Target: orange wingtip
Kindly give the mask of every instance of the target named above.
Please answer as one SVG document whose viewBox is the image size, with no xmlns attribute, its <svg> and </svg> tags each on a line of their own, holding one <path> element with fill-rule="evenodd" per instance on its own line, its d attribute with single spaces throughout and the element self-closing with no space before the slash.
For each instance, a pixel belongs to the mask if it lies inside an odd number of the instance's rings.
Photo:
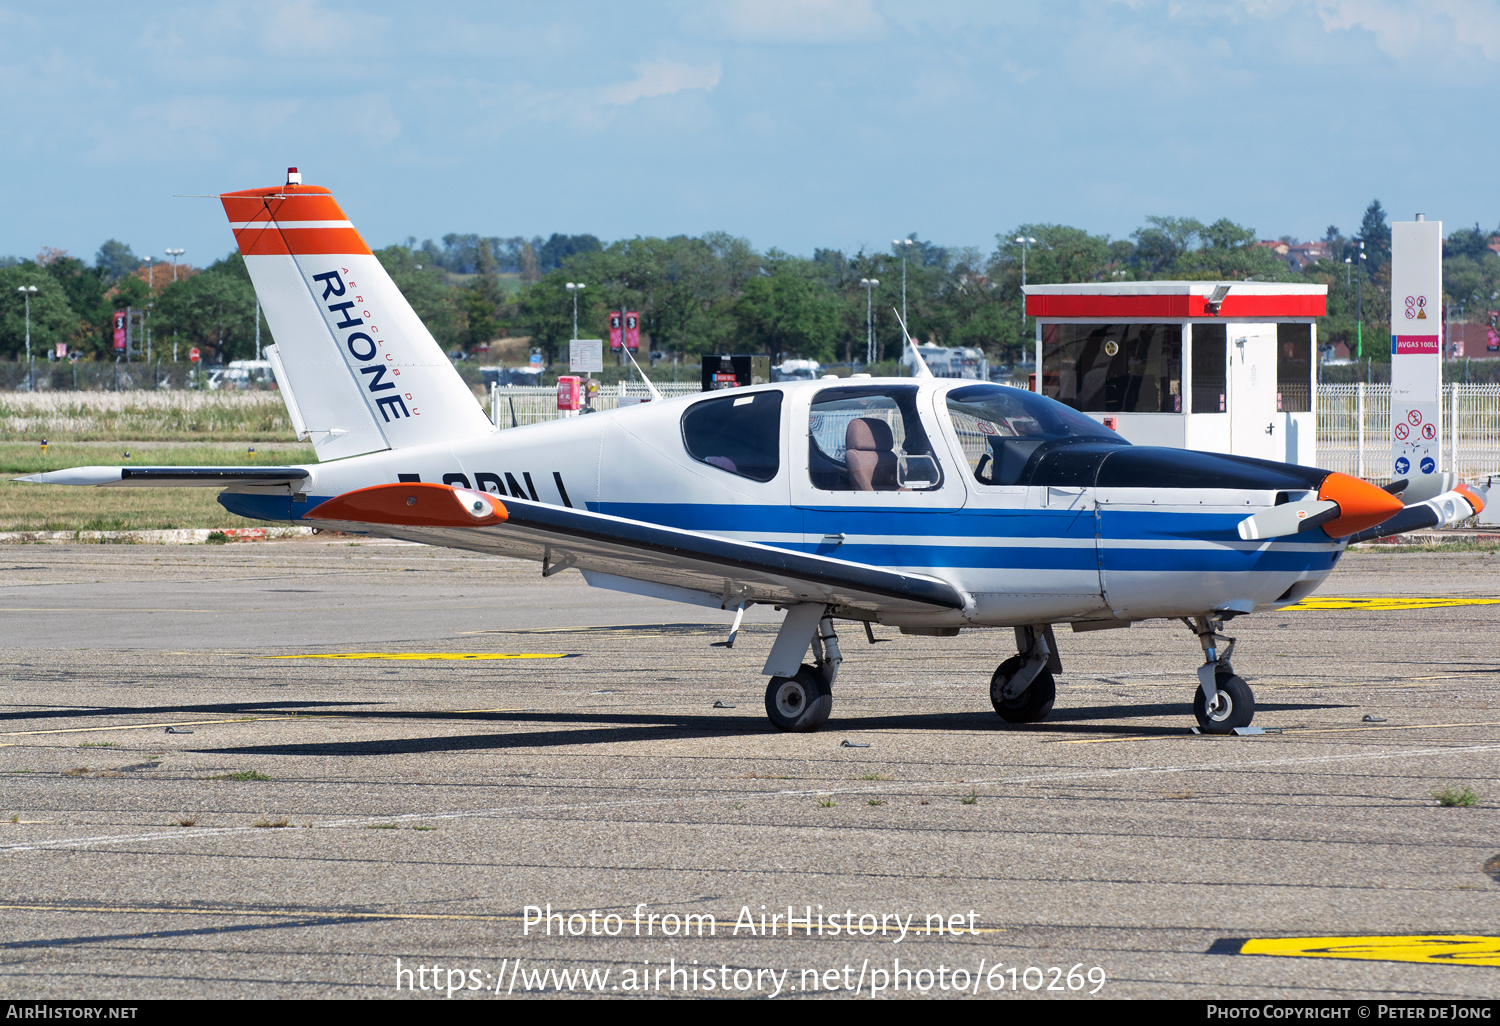
<svg viewBox="0 0 1500 1026">
<path fill-rule="evenodd" d="M 1331 538 L 1346 537 L 1383 522 L 1405 508 L 1401 500 L 1380 488 L 1361 479 L 1334 471 L 1323 480 L 1319 492 L 1319 499 L 1335 501 L 1339 506 L 1340 516 L 1322 527 Z"/>
<path fill-rule="evenodd" d="M 505 507 L 495 496 L 469 489 L 431 483 L 398 483 L 373 486 L 344 493 L 322 503 L 302 516 L 307 519 L 404 526 L 439 527 L 466 527 L 489 526 L 504 523 L 509 515 Z"/>
<path fill-rule="evenodd" d="M 1453 490 L 1461 494 L 1470 505 L 1476 515 L 1484 509 L 1486 504 L 1484 499 L 1476 492 L 1466 484 L 1460 483 L 1455 486 Z"/>
</svg>

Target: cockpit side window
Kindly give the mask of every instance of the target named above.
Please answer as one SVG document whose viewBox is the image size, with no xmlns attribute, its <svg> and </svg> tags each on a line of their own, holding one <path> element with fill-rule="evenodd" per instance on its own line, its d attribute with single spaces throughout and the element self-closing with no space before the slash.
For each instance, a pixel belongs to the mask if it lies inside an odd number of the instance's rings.
<svg viewBox="0 0 1500 1026">
<path fill-rule="evenodd" d="M 917 411 L 917 388 L 913 386 L 855 386 L 820 390 L 812 403 L 809 424 L 809 472 L 813 487 L 830 491 L 869 491 L 930 490 L 942 486 L 942 472 Z"/>
<path fill-rule="evenodd" d="M 696 403 L 684 413 L 681 423 L 682 435 L 686 451 L 693 459 L 726 472 L 760 482 L 769 482 L 779 473 L 782 391 L 772 390 L 739 395 L 733 394 Z"/>
<path fill-rule="evenodd" d="M 1016 388 L 986 384 L 961 387 L 948 393 L 947 404 L 951 420 L 976 482 L 987 485 L 1010 485 L 1020 483 L 1026 468 L 1038 450 L 1052 443 L 1087 440 L 1127 445 L 1124 439 L 1098 422 L 1059 403 Z"/>
</svg>

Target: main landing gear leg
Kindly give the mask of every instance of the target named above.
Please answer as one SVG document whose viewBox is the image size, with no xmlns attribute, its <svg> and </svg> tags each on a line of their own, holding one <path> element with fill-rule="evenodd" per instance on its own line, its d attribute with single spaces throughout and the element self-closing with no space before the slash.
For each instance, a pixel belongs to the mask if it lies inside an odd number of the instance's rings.
<svg viewBox="0 0 1500 1026">
<path fill-rule="evenodd" d="M 832 707 L 832 686 L 842 659 L 832 618 L 825 609 L 801 606 L 790 609 L 768 667 L 777 660 L 777 648 L 796 646 L 798 654 L 795 659 L 811 645 L 815 665 L 803 663 L 793 674 L 772 676 L 766 689 L 765 704 L 768 717 L 777 730 L 789 732 L 814 732 L 826 722 Z M 810 642 L 802 631 L 808 626 L 813 626 Z M 812 615 L 819 615 L 815 625 L 807 624 Z M 782 636 L 788 640 L 784 647 Z"/>
<path fill-rule="evenodd" d="M 1012 723 L 1028 723 L 1042 721 L 1049 715 L 1054 705 L 1056 690 L 1054 673 L 1062 670 L 1051 625 L 1015 627 L 1016 642 L 1019 654 L 1001 663 L 992 677 L 990 692 L 993 707 L 1001 718 Z"/>
<path fill-rule="evenodd" d="M 1253 720 L 1255 709 L 1253 694 L 1247 683 L 1233 671 L 1230 660 L 1236 641 L 1221 634 L 1222 621 L 1209 616 L 1200 616 L 1183 620 L 1198 637 L 1205 655 L 1205 663 L 1197 670 L 1200 684 L 1194 699 L 1194 714 L 1202 733 L 1227 734 L 1240 727 L 1248 727 Z"/>
</svg>

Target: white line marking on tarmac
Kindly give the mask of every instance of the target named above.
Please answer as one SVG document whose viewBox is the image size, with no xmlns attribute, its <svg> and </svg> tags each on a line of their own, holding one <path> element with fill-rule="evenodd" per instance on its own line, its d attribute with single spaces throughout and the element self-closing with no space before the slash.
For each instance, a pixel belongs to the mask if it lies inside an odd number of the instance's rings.
<svg viewBox="0 0 1500 1026">
<path fill-rule="evenodd" d="M 446 820 L 496 818 L 513 815 L 717 801 L 806 797 L 868 793 L 874 788 L 829 788 L 793 789 L 765 792 L 738 792 L 691 798 L 676 797 L 656 799 L 632 798 L 610 801 L 502 807 L 441 813 L 414 813 L 391 816 L 368 816 L 337 819 L 309 825 L 318 829 L 334 829 L 376 822 L 425 822 Z M 1024 784 L 1145 774 L 1229 772 L 1278 766 L 1311 765 L 1368 760 L 1404 759 L 1425 755 L 1471 754 L 1478 752 L 1500 751 L 1500 743 L 1340 755 L 1257 760 L 1200 765 L 1143 766 L 1086 770 L 990 780 L 956 781 L 962 783 Z M 263 828 L 247 827 L 181 828 L 171 831 L 107 835 L 17 844 L 0 845 L 0 854 L 170 839 L 255 833 Z M 881 793 L 904 789 L 899 783 L 882 782 Z M 931 782 L 912 782 L 908 787 L 931 788 Z"/>
</svg>

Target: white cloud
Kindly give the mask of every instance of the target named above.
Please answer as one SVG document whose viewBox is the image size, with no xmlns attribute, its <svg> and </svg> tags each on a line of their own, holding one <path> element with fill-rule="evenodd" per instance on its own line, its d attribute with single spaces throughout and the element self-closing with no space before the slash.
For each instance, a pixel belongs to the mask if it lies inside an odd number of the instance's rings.
<svg viewBox="0 0 1500 1026">
<path fill-rule="evenodd" d="M 321 9 L 316 0 L 292 0 L 277 7 L 270 16 L 262 20 L 262 43 L 269 54 L 281 56 L 327 56 L 345 58 L 352 52 L 368 53 L 373 42 L 382 37 L 386 19 L 363 10 L 355 15 Z"/>
<path fill-rule="evenodd" d="M 662 59 L 648 64 L 634 65 L 638 77 L 631 81 L 605 87 L 600 92 L 605 102 L 623 106 L 644 98 L 669 95 L 689 89 L 713 90 L 719 83 L 722 71 L 720 61 L 708 66 L 699 67 Z"/>
<path fill-rule="evenodd" d="M 1500 57 L 1500 8 L 1488 0 L 1423 0 L 1419 3 L 1409 3 L 1398 0 L 1318 0 L 1317 11 L 1326 30 L 1361 29 L 1372 32 L 1380 49 L 1391 57 L 1402 60 L 1430 55 L 1443 55 L 1476 46 L 1488 60 Z"/>
<path fill-rule="evenodd" d="M 712 4 L 690 19 L 697 30 L 747 43 L 829 44 L 866 42 L 883 36 L 888 28 L 884 18 L 875 9 L 871 0 L 731 0 Z"/>
</svg>

